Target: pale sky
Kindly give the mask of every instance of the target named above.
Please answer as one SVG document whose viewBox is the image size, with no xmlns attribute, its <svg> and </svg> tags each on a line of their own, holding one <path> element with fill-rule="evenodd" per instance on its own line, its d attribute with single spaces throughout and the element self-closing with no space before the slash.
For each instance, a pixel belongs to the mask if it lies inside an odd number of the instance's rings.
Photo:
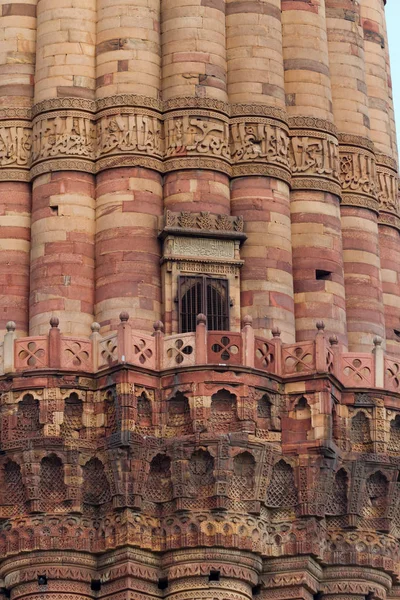
<svg viewBox="0 0 400 600">
<path fill-rule="evenodd" d="M 397 127 L 397 135 L 398 145 L 400 149 L 400 0 L 387 0 L 386 9 L 386 14 L 391 62 L 391 70 L 393 87 Z"/>
</svg>

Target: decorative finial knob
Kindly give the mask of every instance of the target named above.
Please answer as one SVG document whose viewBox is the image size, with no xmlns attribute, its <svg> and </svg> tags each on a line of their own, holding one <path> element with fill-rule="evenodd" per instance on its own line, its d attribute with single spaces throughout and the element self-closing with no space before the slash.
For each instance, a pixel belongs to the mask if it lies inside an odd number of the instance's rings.
<svg viewBox="0 0 400 600">
<path fill-rule="evenodd" d="M 379 337 L 379 336 L 375 336 L 377 337 L 374 337 L 373 342 L 376 347 L 382 345 L 382 338 Z"/>
<path fill-rule="evenodd" d="M 325 325 L 323 321 L 320 321 L 316 322 L 316 327 L 318 331 L 323 331 L 325 329 Z"/>
<path fill-rule="evenodd" d="M 93 333 L 98 333 L 100 330 L 100 324 L 96 322 L 93 322 L 91 325 L 91 329 Z"/>
<path fill-rule="evenodd" d="M 129 319 L 129 313 L 126 311 L 122 311 L 119 316 L 121 322 L 127 322 Z"/>
<path fill-rule="evenodd" d="M 53 328 L 57 328 L 59 325 L 59 318 L 57 317 L 51 317 L 50 322 L 51 327 Z"/>
<path fill-rule="evenodd" d="M 338 337 L 335 335 L 331 335 L 329 338 L 329 342 L 331 346 L 338 345 Z"/>
<path fill-rule="evenodd" d="M 275 326 L 271 328 L 271 332 L 273 337 L 275 338 L 279 338 L 281 334 L 281 330 L 276 326 Z"/>
<path fill-rule="evenodd" d="M 162 321 L 160 319 L 153 324 L 153 328 L 155 332 L 159 332 L 158 331 L 162 332 L 164 328 L 164 325 Z"/>
<path fill-rule="evenodd" d="M 201 324 L 206 324 L 207 322 L 207 316 L 201 313 L 197 315 L 197 317 L 196 321 L 198 325 Z"/>
<path fill-rule="evenodd" d="M 7 332 L 10 332 L 15 331 L 16 327 L 16 323 L 13 321 L 8 321 L 6 325 Z"/>
<path fill-rule="evenodd" d="M 244 326 L 252 326 L 253 320 L 253 319 L 251 315 L 246 315 L 245 317 L 244 315 L 243 322 Z"/>
</svg>

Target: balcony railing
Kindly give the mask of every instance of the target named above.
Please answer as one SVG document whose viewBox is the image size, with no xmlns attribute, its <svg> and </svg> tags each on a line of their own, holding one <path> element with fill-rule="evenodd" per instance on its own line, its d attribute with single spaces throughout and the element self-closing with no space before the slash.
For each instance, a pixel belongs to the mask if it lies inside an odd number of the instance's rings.
<svg viewBox="0 0 400 600">
<path fill-rule="evenodd" d="M 267 339 L 254 335 L 251 317 L 245 317 L 242 332 L 218 331 L 207 331 L 205 315 L 198 315 L 196 331 L 192 333 L 164 335 L 162 322 L 155 323 L 153 335 L 134 331 L 130 325 L 128 313 L 121 313 L 117 333 L 102 337 L 99 332 L 100 326 L 93 322 L 91 336 L 87 338 L 63 336 L 58 327 L 58 319 L 52 318 L 48 335 L 16 338 L 14 322 L 7 323 L 7 332 L 0 346 L 0 375 L 51 369 L 90 373 L 95 373 L 116 365 L 128 364 L 154 371 L 209 365 L 244 367 L 285 378 L 317 374 L 332 374 L 347 388 L 381 388 L 400 393 L 400 358 L 386 355 L 381 345 L 381 340 L 376 338 L 370 354 L 345 352 L 334 337 L 326 339 L 323 322 L 316 323 L 317 331 L 313 340 L 292 344 L 282 344 L 279 330 L 273 330 L 273 339 Z"/>
</svg>

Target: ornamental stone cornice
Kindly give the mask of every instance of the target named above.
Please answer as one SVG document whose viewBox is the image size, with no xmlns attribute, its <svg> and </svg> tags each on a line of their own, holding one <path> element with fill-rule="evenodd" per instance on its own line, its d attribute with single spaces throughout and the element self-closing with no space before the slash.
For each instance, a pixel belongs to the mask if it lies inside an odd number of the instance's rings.
<svg viewBox="0 0 400 600">
<path fill-rule="evenodd" d="M 332 121 L 308 116 L 288 116 L 282 108 L 255 103 L 229 105 L 216 99 L 185 97 L 165 101 L 133 94 L 120 94 L 94 101 L 81 98 L 59 98 L 42 101 L 31 108 L 24 107 L 0 109 L 0 181 L 27 181 L 41 174 L 58 170 L 77 170 L 94 174 L 105 169 L 127 166 L 139 166 L 163 173 L 186 169 L 201 169 L 217 171 L 231 177 L 264 176 L 279 179 L 293 188 L 328 192 L 342 198 L 344 204 L 361 206 L 393 216 L 389 220 L 386 216 L 383 221 L 393 223 L 399 211 L 395 189 L 397 180 L 397 165 L 391 157 L 379 153 L 375 158 L 373 142 L 364 137 L 338 133 Z"/>
<path fill-rule="evenodd" d="M 310 129 L 322 132 L 329 133 L 337 137 L 338 133 L 337 127 L 330 120 L 307 116 L 290 116 L 288 119 L 289 128 L 294 129 Z"/>
</svg>

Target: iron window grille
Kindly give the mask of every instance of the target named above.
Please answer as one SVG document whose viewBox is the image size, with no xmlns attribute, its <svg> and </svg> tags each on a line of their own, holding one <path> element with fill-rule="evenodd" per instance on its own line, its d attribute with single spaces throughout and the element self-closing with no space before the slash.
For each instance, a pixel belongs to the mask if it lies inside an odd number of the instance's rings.
<svg viewBox="0 0 400 600">
<path fill-rule="evenodd" d="M 201 276 L 180 276 L 178 297 L 179 301 L 179 327 L 180 333 L 195 332 L 197 315 L 201 313 L 206 315 L 208 330 L 229 330 L 229 287 L 227 279 L 218 278 L 214 278 L 203 275 Z"/>
</svg>

